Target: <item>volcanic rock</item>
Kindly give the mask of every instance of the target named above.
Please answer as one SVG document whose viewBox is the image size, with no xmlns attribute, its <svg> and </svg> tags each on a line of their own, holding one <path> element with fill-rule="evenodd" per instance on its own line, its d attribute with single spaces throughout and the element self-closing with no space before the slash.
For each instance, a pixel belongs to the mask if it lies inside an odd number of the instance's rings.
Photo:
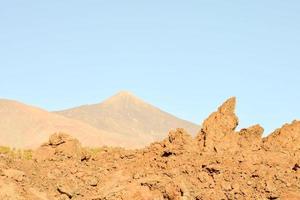
<svg viewBox="0 0 300 200">
<path fill-rule="evenodd" d="M 274 151 L 283 151 L 292 153 L 299 152 L 300 150 L 300 121 L 299 121 L 294 120 L 291 124 L 286 124 L 281 127 L 281 128 L 276 130 L 263 140 L 263 145 L 266 149 Z"/>
<path fill-rule="evenodd" d="M 33 161 L 14 157 L 9 154 L 1 154 L 0 167 L 0 199 L 37 199 L 29 189 L 33 187 L 42 194 L 49 199 L 118 200 L 150 200 L 154 199 L 169 200 L 219 200 L 278 199 L 291 200 L 300 198 L 300 170 L 299 135 L 300 125 L 298 121 L 285 125 L 266 138 L 262 138 L 263 127 L 256 125 L 235 132 L 238 120 L 234 113 L 235 97 L 227 101 L 203 123 L 202 129 L 196 138 L 191 137 L 184 129 L 177 129 L 169 132 L 168 136 L 162 141 L 155 142 L 145 148 L 132 150 L 119 148 L 105 147 L 100 147 L 96 149 L 84 149 L 77 140 L 65 134 L 58 133 L 51 136 L 49 141 L 35 151 Z"/>
<path fill-rule="evenodd" d="M 241 150 L 241 148 L 243 149 L 258 150 L 261 146 L 262 140 L 262 136 L 264 129 L 259 125 L 255 125 L 248 128 L 244 129 L 243 129 L 238 133 L 239 135 L 238 145 Z"/>
<path fill-rule="evenodd" d="M 236 101 L 235 97 L 232 97 L 225 102 L 219 107 L 217 111 L 213 113 L 203 122 L 201 130 L 197 137 L 201 145 L 203 145 L 205 151 L 217 151 L 217 149 L 222 148 L 222 144 L 221 144 L 225 136 L 231 135 L 235 132 L 234 131 L 238 124 L 238 119 L 234 112 L 235 111 L 235 107 Z"/>
<path fill-rule="evenodd" d="M 81 145 L 77 139 L 75 139 L 68 135 L 63 133 L 56 133 L 52 135 L 51 135 L 48 142 L 43 145 L 36 150 L 33 157 L 37 160 L 39 161 L 48 160 L 52 160 L 58 157 L 63 158 L 67 158 L 71 159 L 72 158 L 80 160 L 87 159 L 88 156 L 81 146 Z"/>
</svg>

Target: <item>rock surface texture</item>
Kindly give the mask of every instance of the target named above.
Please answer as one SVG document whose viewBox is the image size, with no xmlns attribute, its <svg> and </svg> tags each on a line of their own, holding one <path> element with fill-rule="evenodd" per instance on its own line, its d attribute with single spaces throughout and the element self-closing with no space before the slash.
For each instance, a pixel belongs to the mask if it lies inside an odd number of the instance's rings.
<svg viewBox="0 0 300 200">
<path fill-rule="evenodd" d="M 238 119 L 234 113 L 236 98 L 230 98 L 203 122 L 202 128 L 195 139 L 183 129 L 178 129 L 170 132 L 167 138 L 159 142 L 155 142 L 143 149 L 129 150 L 119 148 L 103 147 L 96 149 L 90 149 L 82 148 L 78 140 L 61 133 L 52 135 L 48 141 L 34 152 L 32 159 L 19 159 L 7 154 L 1 154 L 0 165 L 0 199 L 59 200 L 71 199 L 76 200 L 183 200 L 195 200 L 262 199 L 269 200 L 273 199 L 292 200 L 300 199 L 300 121 L 295 121 L 280 128 L 266 138 L 262 138 L 263 128 L 257 125 L 237 131 Z"/>
</svg>

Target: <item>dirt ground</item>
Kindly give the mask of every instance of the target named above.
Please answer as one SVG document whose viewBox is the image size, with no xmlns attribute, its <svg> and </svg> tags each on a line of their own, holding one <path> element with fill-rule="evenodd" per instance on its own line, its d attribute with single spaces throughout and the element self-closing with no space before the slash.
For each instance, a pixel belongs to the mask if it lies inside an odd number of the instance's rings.
<svg viewBox="0 0 300 200">
<path fill-rule="evenodd" d="M 32 153 L 32 157 L 20 158 L 7 153 L 0 154 L 0 200 L 64 200 L 68 199 L 77 200 L 164 200 L 179 200 L 248 199 L 269 199 L 296 200 L 300 199 L 300 121 L 294 121 L 290 124 L 285 125 L 266 138 L 262 138 L 263 128 L 257 125 L 237 131 L 238 119 L 234 112 L 235 108 L 235 98 L 230 98 L 203 122 L 202 127 L 196 138 L 191 137 L 184 129 L 178 129 L 170 132 L 167 138 L 162 141 L 154 143 L 142 149 L 130 150 L 119 148 L 103 147 L 96 149 L 83 148 L 79 141 L 65 134 L 60 133 L 52 135 L 46 143 Z"/>
</svg>

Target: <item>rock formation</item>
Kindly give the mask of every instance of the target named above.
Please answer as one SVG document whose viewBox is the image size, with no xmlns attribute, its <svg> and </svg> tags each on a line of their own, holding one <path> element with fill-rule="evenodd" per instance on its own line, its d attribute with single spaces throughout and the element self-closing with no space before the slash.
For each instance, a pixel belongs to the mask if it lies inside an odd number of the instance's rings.
<svg viewBox="0 0 300 200">
<path fill-rule="evenodd" d="M 38 160 L 36 161 L 54 160 L 52 159 L 59 157 L 61 160 L 62 158 L 69 159 L 78 159 L 80 160 L 87 159 L 88 156 L 81 146 L 80 142 L 76 139 L 66 134 L 62 133 L 56 133 L 52 135 L 51 135 L 48 142 L 44 144 L 40 147 L 34 152 L 33 159 Z"/>
<path fill-rule="evenodd" d="M 263 128 L 257 125 L 238 131 L 235 130 L 238 120 L 234 113 L 235 103 L 235 97 L 227 101 L 203 123 L 202 128 L 195 139 L 182 129 L 172 130 L 166 139 L 159 142 L 155 142 L 143 149 L 132 150 L 119 148 L 103 147 L 96 149 L 83 149 L 78 141 L 65 134 L 55 134 L 50 137 L 49 141 L 36 150 L 32 159 L 27 160 L 13 157 L 8 154 L 0 154 L 0 199 L 26 199 L 59 200 L 63 199 L 98 200 L 150 200 L 154 199 L 179 200 L 212 200 L 219 199 L 223 200 L 272 199 L 295 200 L 300 198 L 300 164 L 299 160 L 300 136 L 300 124 L 297 120 L 277 130 L 266 138 L 262 138 Z"/>
</svg>

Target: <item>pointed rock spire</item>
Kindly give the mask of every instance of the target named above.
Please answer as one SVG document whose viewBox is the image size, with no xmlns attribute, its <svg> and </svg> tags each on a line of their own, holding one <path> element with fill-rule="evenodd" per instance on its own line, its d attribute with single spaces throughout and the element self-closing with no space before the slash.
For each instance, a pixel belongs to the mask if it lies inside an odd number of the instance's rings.
<svg viewBox="0 0 300 200">
<path fill-rule="evenodd" d="M 231 97 L 233 98 L 230 98 L 221 105 L 216 112 L 213 113 L 203 122 L 201 131 L 200 132 L 197 137 L 201 142 L 201 143 L 205 149 L 211 150 L 215 149 L 215 145 L 222 141 L 222 138 L 227 134 L 233 133 L 238 124 L 238 119 L 235 113 L 236 97 Z"/>
<path fill-rule="evenodd" d="M 103 104 L 101 105 L 118 106 L 116 107 L 120 106 L 122 107 L 130 104 L 133 105 L 137 105 L 148 106 L 148 104 L 141 99 L 134 95 L 133 93 L 125 91 L 121 91 L 119 92 L 113 96 L 107 99 L 99 105 Z"/>
</svg>

